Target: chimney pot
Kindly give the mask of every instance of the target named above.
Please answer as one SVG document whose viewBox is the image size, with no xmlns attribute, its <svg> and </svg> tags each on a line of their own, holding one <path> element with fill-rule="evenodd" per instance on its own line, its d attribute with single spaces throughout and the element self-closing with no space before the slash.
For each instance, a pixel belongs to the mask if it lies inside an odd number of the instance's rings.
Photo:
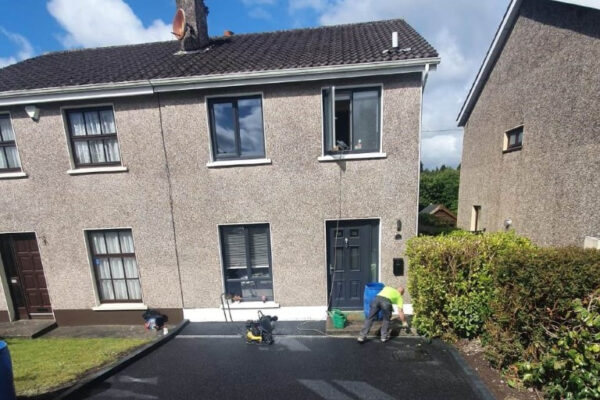
<svg viewBox="0 0 600 400">
<path fill-rule="evenodd" d="M 399 43 L 398 32 L 393 32 L 392 35 L 392 46 L 393 48 L 397 48 L 399 47 Z"/>
<path fill-rule="evenodd" d="M 207 46 L 210 41 L 208 33 L 208 26 L 207 21 L 208 9 L 205 5 L 203 0 L 176 0 L 176 6 L 184 11 L 186 19 L 185 23 L 186 23 L 185 35 L 181 40 L 181 51 L 192 51 L 199 50 Z"/>
<path fill-rule="evenodd" d="M 227 37 L 229 37 L 234 36 L 234 32 L 230 30 L 225 30 L 224 32 L 224 36 Z"/>
</svg>

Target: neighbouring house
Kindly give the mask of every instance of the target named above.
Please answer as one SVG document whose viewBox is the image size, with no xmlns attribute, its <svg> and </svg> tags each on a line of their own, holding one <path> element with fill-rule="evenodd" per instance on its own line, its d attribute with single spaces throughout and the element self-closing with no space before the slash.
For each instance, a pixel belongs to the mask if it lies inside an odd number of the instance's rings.
<svg viewBox="0 0 600 400">
<path fill-rule="evenodd" d="M 441 234 L 448 233 L 456 229 L 456 216 L 442 204 L 431 204 L 419 212 L 418 219 L 418 235 L 431 235 L 435 236 Z"/>
<path fill-rule="evenodd" d="M 457 219 L 456 215 L 442 204 L 431 204 L 419 212 L 422 214 L 427 214 L 433 216 L 443 223 L 449 226 L 456 226 Z"/>
<path fill-rule="evenodd" d="M 420 127 L 422 96 L 428 73 L 440 62 L 437 52 L 403 19 L 265 33 L 207 37 L 206 8 L 201 0 L 177 0 L 187 21 L 180 41 L 164 42 L 50 53 L 0 69 L 0 247 L 1 256 L 0 319 L 55 318 L 58 324 L 111 324 L 141 322 L 142 309 L 158 309 L 175 322 L 185 317 L 193 321 L 222 321 L 221 295 L 243 299 L 232 305 L 235 320 L 254 318 L 259 308 L 287 320 L 324 319 L 329 305 L 349 310 L 362 308 L 364 284 L 373 280 L 403 285 L 402 259 L 406 241 L 417 233 Z"/>
<path fill-rule="evenodd" d="M 495 231 L 511 229 L 541 245 L 570 245 L 583 246 L 586 237 L 600 237 L 600 214 L 596 210 L 600 188 L 600 75 L 598 70 L 600 57 L 600 2 L 593 0 L 512 0 L 458 118 L 458 125 L 464 128 L 464 138 L 459 197 L 458 226 L 465 229 Z"/>
</svg>

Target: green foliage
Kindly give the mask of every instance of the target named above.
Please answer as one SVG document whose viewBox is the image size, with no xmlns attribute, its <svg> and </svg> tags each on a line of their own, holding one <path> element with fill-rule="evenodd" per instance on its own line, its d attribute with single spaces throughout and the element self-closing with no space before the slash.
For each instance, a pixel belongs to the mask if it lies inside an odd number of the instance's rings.
<svg viewBox="0 0 600 400">
<path fill-rule="evenodd" d="M 524 362 L 517 364 L 520 377 L 526 385 L 540 387 L 545 386 L 545 391 L 548 398 L 557 399 L 600 399 L 600 292 L 600 291 L 589 297 L 587 307 L 578 299 L 573 301 L 572 308 L 573 312 L 567 322 L 558 328 L 556 332 L 548 332 L 548 343 L 551 347 L 539 362 Z"/>
<path fill-rule="evenodd" d="M 457 212 L 458 206 L 458 194 L 459 188 L 460 170 L 443 166 L 435 170 L 424 170 L 421 172 L 420 187 L 420 196 L 419 203 L 421 209 L 431 204 L 442 204 L 455 213 Z"/>
<path fill-rule="evenodd" d="M 577 248 L 538 248 L 527 240 L 510 233 L 501 233 L 477 235 L 463 231 L 437 237 L 420 237 L 409 240 L 407 252 L 410 262 L 409 283 L 415 315 L 412 321 L 420 334 L 451 339 L 458 337 L 470 338 L 481 336 L 489 360 L 496 367 L 511 371 L 517 385 L 519 376 L 525 385 L 543 388 L 549 398 L 584 399 L 600 399 L 600 251 Z"/>
<path fill-rule="evenodd" d="M 471 338 L 479 335 L 490 313 L 490 305 L 494 290 L 492 275 L 493 267 L 515 248 L 531 248 L 530 242 L 511 233 L 499 233 L 487 235 L 475 235 L 465 232 L 458 231 L 453 233 L 436 237 L 420 237 L 411 239 L 408 244 L 407 255 L 410 259 L 409 286 L 415 315 L 412 323 L 422 335 L 434 337 L 452 337 L 456 336 Z"/>
<path fill-rule="evenodd" d="M 432 235 L 448 234 L 457 230 L 459 230 L 451 224 L 431 214 L 427 214 L 419 213 L 418 216 L 419 230 L 419 234 Z"/>
<path fill-rule="evenodd" d="M 600 287 L 600 251 L 577 248 L 536 248 L 529 251 L 516 251 L 499 264 L 495 270 L 496 294 L 491 304 L 492 315 L 486 323 L 484 341 L 488 346 L 486 354 L 492 363 L 500 369 L 523 359 L 536 361 L 549 351 L 548 331 L 557 326 L 561 326 L 568 322 L 574 299 L 582 299 Z"/>
</svg>

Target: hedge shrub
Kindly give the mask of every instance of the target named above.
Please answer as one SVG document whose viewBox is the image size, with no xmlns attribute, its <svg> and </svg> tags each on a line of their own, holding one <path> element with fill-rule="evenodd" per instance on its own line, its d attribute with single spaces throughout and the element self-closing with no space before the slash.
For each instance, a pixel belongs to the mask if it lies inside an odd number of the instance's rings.
<svg viewBox="0 0 600 400">
<path fill-rule="evenodd" d="M 549 350 L 544 354 L 539 362 L 523 362 L 518 364 L 518 371 L 524 383 L 533 386 L 541 387 L 545 385 L 547 397 L 554 399 L 600 399 L 600 290 L 583 301 L 577 299 L 572 302 L 572 312 L 567 321 L 553 332 L 549 332 L 548 338 Z"/>
<path fill-rule="evenodd" d="M 541 355 L 547 353 L 551 344 L 548 340 L 550 332 L 554 332 L 572 317 L 572 300 L 583 299 L 600 287 L 600 251 L 577 248 L 536 248 L 529 251 L 517 251 L 495 267 L 495 281 L 496 293 L 491 303 L 491 317 L 486 321 L 484 341 L 488 346 L 486 353 L 493 364 L 498 367 L 504 367 L 524 359 L 537 361 L 541 359 Z"/>
<path fill-rule="evenodd" d="M 413 324 L 422 335 L 449 339 L 481 337 L 486 349 L 486 355 L 494 366 L 517 371 L 526 385 L 544 387 L 548 396 L 556 398 L 598 398 L 598 358 L 600 334 L 592 321 L 600 321 L 597 304 L 585 309 L 585 304 L 592 304 L 591 295 L 600 289 L 600 251 L 577 248 L 538 248 L 529 241 L 512 233 L 501 233 L 477 235 L 464 232 L 456 232 L 446 236 L 413 238 L 409 242 L 407 252 L 410 261 L 409 285 L 414 311 Z"/>
</svg>

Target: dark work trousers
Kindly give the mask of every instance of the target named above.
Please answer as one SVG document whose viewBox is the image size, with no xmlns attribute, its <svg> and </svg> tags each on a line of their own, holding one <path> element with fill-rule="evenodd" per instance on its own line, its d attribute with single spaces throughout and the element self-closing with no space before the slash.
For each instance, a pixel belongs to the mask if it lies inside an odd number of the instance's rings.
<svg viewBox="0 0 600 400">
<path fill-rule="evenodd" d="M 386 339 L 389 335 L 389 330 L 390 320 L 392 315 L 393 309 L 392 305 L 389 299 L 380 296 L 376 296 L 370 303 L 370 312 L 367 319 L 365 321 L 363 328 L 360 332 L 360 337 L 366 337 L 373 323 L 377 317 L 379 311 L 382 311 L 383 316 L 383 320 L 381 330 L 381 337 Z"/>
</svg>

